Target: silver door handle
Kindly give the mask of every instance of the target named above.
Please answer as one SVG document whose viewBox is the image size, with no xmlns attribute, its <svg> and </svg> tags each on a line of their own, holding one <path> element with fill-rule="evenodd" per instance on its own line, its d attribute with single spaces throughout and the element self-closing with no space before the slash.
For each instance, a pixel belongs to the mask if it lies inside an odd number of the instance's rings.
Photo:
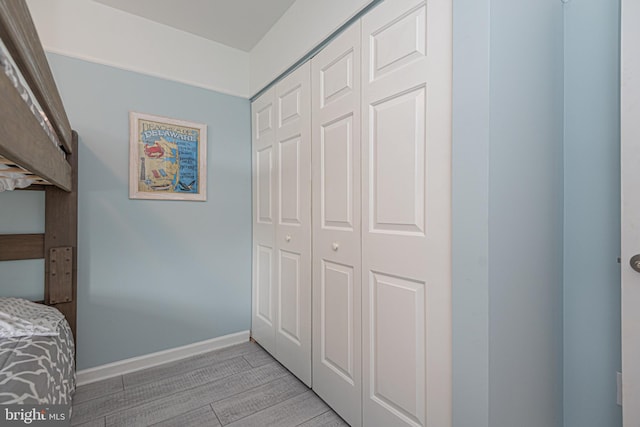
<svg viewBox="0 0 640 427">
<path fill-rule="evenodd" d="M 637 255 L 632 256 L 630 260 L 630 265 L 633 270 L 640 273 L 640 254 L 635 254 Z"/>
<path fill-rule="evenodd" d="M 285 240 L 286 242 L 290 242 L 291 240 L 291 235 L 286 235 Z"/>
<path fill-rule="evenodd" d="M 332 245 L 333 252 L 334 251 L 338 251 L 339 247 L 339 243 L 335 242 Z"/>
</svg>

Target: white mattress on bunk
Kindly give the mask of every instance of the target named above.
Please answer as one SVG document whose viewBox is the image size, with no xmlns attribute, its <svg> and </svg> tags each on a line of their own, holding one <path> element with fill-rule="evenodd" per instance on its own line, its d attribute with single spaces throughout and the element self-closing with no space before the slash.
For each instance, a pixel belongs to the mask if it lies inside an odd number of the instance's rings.
<svg viewBox="0 0 640 427">
<path fill-rule="evenodd" d="M 26 175 L 18 172 L 7 172 L 2 169 L 9 169 L 9 167 L 3 164 L 0 164 L 0 192 L 22 188 L 26 188 L 33 183 L 33 177 L 30 178 Z"/>
</svg>

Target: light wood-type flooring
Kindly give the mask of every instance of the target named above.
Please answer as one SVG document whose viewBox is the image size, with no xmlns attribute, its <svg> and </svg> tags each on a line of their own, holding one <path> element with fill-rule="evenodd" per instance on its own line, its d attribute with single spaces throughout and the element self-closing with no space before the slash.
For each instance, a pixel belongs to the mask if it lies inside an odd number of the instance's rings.
<svg viewBox="0 0 640 427">
<path fill-rule="evenodd" d="M 327 426 L 348 426 L 325 403 L 259 346 L 249 342 L 78 387 L 73 402 L 72 426 L 178 426 L 182 427 L 227 426 L 285 427 L 290 426 L 312 427 Z"/>
</svg>

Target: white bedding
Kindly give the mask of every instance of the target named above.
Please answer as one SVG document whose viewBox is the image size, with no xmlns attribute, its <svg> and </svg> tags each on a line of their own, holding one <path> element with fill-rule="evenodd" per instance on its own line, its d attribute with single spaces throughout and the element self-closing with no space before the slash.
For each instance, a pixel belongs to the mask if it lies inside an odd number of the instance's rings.
<svg viewBox="0 0 640 427">
<path fill-rule="evenodd" d="M 24 174 L 16 172 L 9 172 L 3 171 L 10 167 L 0 163 L 0 192 L 9 190 L 13 190 L 17 188 L 25 188 L 33 183 L 33 179 Z"/>
</svg>

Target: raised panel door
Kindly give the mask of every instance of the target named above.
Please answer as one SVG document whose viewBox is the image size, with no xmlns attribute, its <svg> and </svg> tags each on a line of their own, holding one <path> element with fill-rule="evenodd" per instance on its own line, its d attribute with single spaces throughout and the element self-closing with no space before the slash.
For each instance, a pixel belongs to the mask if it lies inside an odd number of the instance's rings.
<svg viewBox="0 0 640 427">
<path fill-rule="evenodd" d="M 446 427 L 452 424 L 451 333 L 451 57 L 451 0 L 396 0 L 382 3 L 362 18 L 362 143 L 363 169 L 362 174 L 363 382 L 363 424 L 367 426 L 415 426 Z"/>
<path fill-rule="evenodd" d="M 258 99 L 252 103 L 252 165 L 253 187 L 253 230 L 252 309 L 252 337 L 271 353 L 275 350 L 276 301 L 276 285 L 275 232 L 277 212 L 277 182 L 276 133 L 276 125 L 275 90 L 269 90 Z"/>
<path fill-rule="evenodd" d="M 278 163 L 278 209 L 276 230 L 277 270 L 277 310 L 275 356 L 279 361 L 307 385 L 311 386 L 311 141 L 310 128 L 311 124 L 310 111 L 310 64 L 306 63 L 276 85 L 275 90 L 276 120 L 277 124 L 275 150 Z"/>
<path fill-rule="evenodd" d="M 313 361 L 314 391 L 353 427 L 362 425 L 361 386 L 362 381 L 361 362 L 361 278 L 360 249 L 361 238 L 360 163 L 360 24 L 358 21 L 322 50 L 312 61 L 313 201 L 313 275 Z"/>
</svg>

